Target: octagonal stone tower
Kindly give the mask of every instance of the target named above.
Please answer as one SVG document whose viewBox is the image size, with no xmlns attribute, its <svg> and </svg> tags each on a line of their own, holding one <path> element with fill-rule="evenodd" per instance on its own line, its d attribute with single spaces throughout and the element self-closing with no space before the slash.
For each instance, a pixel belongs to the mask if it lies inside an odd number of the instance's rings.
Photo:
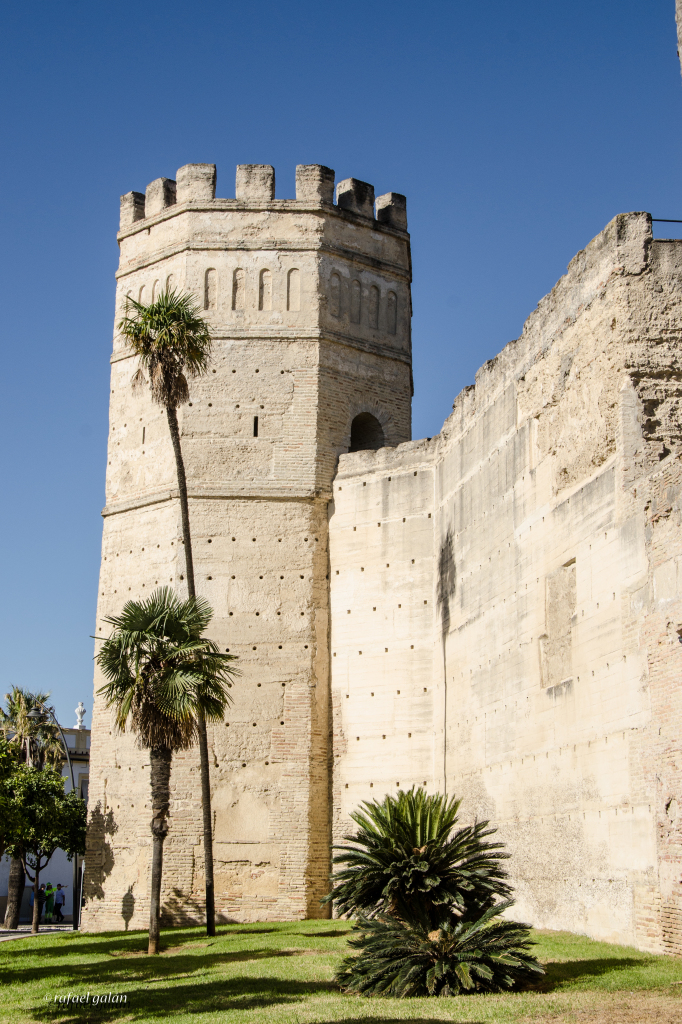
<svg viewBox="0 0 682 1024">
<path fill-rule="evenodd" d="M 375 199 L 372 186 L 351 178 L 338 184 L 334 204 L 334 172 L 319 165 L 297 167 L 295 200 L 275 200 L 274 168 L 257 164 L 237 167 L 235 199 L 215 199 L 215 165 L 193 164 L 179 169 L 176 180 L 156 179 L 145 192 L 122 196 L 115 322 L 119 323 L 128 295 L 148 303 L 167 285 L 195 294 L 214 332 L 214 356 L 207 376 L 190 384 L 191 400 L 179 413 L 187 471 L 197 588 L 216 613 L 210 631 L 223 649 L 239 655 L 242 675 L 233 689 L 234 703 L 223 724 L 210 729 L 217 919 L 282 919 L 325 915 L 318 902 L 327 889 L 330 858 L 330 764 L 328 503 L 339 454 L 352 450 L 393 446 L 410 439 L 411 363 L 410 316 L 411 266 L 404 197 L 393 193 Z M 141 599 L 163 584 L 184 592 L 184 557 L 174 465 L 164 410 L 152 403 L 147 382 L 115 329 L 111 371 L 110 424 L 97 636 L 109 633 L 103 617 L 119 612 L 127 598 Z M 129 735 L 118 735 L 98 697 L 93 716 L 84 929 L 144 927 L 149 916 L 150 798 L 148 759 Z M 204 885 L 198 752 L 174 757 L 170 825 L 164 856 L 163 914 L 174 922 L 201 920 Z"/>
</svg>

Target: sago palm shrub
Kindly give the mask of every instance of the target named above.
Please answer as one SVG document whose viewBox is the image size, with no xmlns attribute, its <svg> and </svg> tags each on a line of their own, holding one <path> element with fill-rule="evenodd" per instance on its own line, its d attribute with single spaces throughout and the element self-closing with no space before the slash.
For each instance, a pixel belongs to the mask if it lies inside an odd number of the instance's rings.
<svg viewBox="0 0 682 1024">
<path fill-rule="evenodd" d="M 152 807 L 152 859 L 150 893 L 149 953 L 158 953 L 163 845 L 168 828 L 167 819 L 170 801 L 170 778 L 173 752 L 190 748 L 197 741 L 199 721 L 221 721 L 230 698 L 227 691 L 236 672 L 232 663 L 236 656 L 221 653 L 216 643 L 203 634 L 212 617 L 212 610 L 204 599 L 192 597 L 182 602 L 170 588 L 159 588 L 144 602 L 128 601 L 120 615 L 106 619 L 114 628 L 112 634 L 102 645 L 97 660 L 107 681 L 98 691 L 115 711 L 115 721 L 119 731 L 133 731 L 140 746 L 148 750 L 150 759 Z"/>
<path fill-rule="evenodd" d="M 489 841 L 496 831 L 487 820 L 456 829 L 461 801 L 413 787 L 380 801 L 365 802 L 350 816 L 358 827 L 356 833 L 345 836 L 343 844 L 335 847 L 334 864 L 340 867 L 332 876 L 333 889 L 324 901 L 332 902 L 338 914 L 373 916 L 383 914 L 407 919 L 417 913 L 428 914 L 431 930 L 439 925 L 445 913 L 453 912 L 458 916 L 477 917 L 497 899 L 510 897 L 511 892 L 502 863 L 508 858 L 502 843 Z"/>
<path fill-rule="evenodd" d="M 532 944 L 527 926 L 500 919 L 500 914 L 512 905 L 512 901 L 505 901 L 487 910 L 474 922 L 447 916 L 440 928 L 430 931 L 427 917 L 415 916 L 410 922 L 388 917 L 363 920 L 355 926 L 356 935 L 349 940 L 350 946 L 360 950 L 359 955 L 346 958 L 337 970 L 336 981 L 345 990 L 371 996 L 413 997 L 422 996 L 451 996 L 474 991 L 499 992 L 545 972 L 529 950 Z"/>
<path fill-rule="evenodd" d="M 470 990 L 498 991 L 543 970 L 529 951 L 529 927 L 499 918 L 513 903 L 503 863 L 508 857 L 501 843 L 490 841 L 496 831 L 487 820 L 457 829 L 460 801 L 414 787 L 379 801 L 365 802 L 351 816 L 358 829 L 339 846 L 333 863 L 341 867 L 332 875 L 333 890 L 325 900 L 333 902 L 337 912 L 359 918 L 350 945 L 361 952 L 344 960 L 335 977 L 341 988 L 370 995 L 414 996 L 421 995 L 451 995 Z"/>
</svg>

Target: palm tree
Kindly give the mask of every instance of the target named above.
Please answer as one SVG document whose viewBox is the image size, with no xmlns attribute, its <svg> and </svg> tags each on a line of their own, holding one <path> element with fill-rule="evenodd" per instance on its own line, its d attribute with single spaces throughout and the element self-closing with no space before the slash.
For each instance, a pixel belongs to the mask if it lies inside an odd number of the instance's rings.
<svg viewBox="0 0 682 1024">
<path fill-rule="evenodd" d="M 365 802 L 350 816 L 359 829 L 355 834 L 345 836 L 346 843 L 334 848 L 339 851 L 333 862 L 344 866 L 331 877 L 335 886 L 323 902 L 334 902 L 337 913 L 373 916 L 379 914 L 407 920 L 417 913 L 428 915 L 432 930 L 440 925 L 444 917 L 477 918 L 499 897 L 507 898 L 511 893 L 501 861 L 508 858 L 501 844 L 487 841 L 496 831 L 486 820 L 456 830 L 460 801 L 437 794 L 429 795 L 419 786 L 378 801 Z"/>
<path fill-rule="evenodd" d="M 152 304 L 146 305 L 129 298 L 126 305 L 126 315 L 119 324 L 119 329 L 149 375 L 153 400 L 165 407 L 174 454 L 180 501 L 188 594 L 190 598 L 196 596 L 193 563 L 186 478 L 176 409 L 189 400 L 187 376 L 196 377 L 206 373 L 209 364 L 212 339 L 209 325 L 201 316 L 192 296 L 165 289 Z M 208 935 L 215 935 L 215 907 L 210 784 L 206 723 L 200 715 L 197 726 L 199 744 L 202 798 L 206 909 L 206 926 Z M 144 377 L 140 368 L 137 377 Z"/>
<path fill-rule="evenodd" d="M 0 709 L 0 729 L 7 740 L 18 752 L 19 760 L 29 767 L 44 768 L 47 764 L 60 772 L 64 759 L 64 752 L 56 725 L 47 720 L 28 717 L 31 711 L 47 706 L 49 694 L 41 692 L 34 693 L 14 685 L 11 692 L 5 695 L 6 710 Z M 25 874 L 20 849 L 16 856 L 12 856 L 8 882 L 8 895 L 4 923 L 4 928 L 13 930 L 18 927 L 21 901 L 25 885 Z"/>
<path fill-rule="evenodd" d="M 140 746 L 149 750 L 152 794 L 152 856 L 149 943 L 149 953 L 158 953 L 163 844 L 167 831 L 172 756 L 175 751 L 189 748 L 196 741 L 200 721 L 221 721 L 230 699 L 227 691 L 237 670 L 230 665 L 236 656 L 221 653 L 216 643 L 203 635 L 212 617 L 212 609 L 204 599 L 191 597 L 183 601 L 169 588 L 159 588 L 144 602 L 128 601 L 120 615 L 105 619 L 114 627 L 112 634 L 103 644 L 96 659 L 108 682 L 97 692 L 104 696 L 107 707 L 115 707 L 115 721 L 120 732 L 129 729 L 136 735 Z"/>
<path fill-rule="evenodd" d="M 57 725 L 45 719 L 30 718 L 30 712 L 48 707 L 47 702 L 50 695 L 42 692 L 33 693 L 14 685 L 11 692 L 5 695 L 6 710 L 0 709 L 0 728 L 7 739 L 20 749 L 20 759 L 29 767 L 43 768 L 46 764 L 60 770 L 64 760 L 64 752 Z M 49 706 L 50 713 L 55 710 Z"/>
</svg>

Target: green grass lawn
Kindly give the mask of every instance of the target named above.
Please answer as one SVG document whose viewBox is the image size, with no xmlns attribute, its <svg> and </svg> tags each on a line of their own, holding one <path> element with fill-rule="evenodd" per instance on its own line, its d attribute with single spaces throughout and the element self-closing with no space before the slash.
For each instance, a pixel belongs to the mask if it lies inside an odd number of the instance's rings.
<svg viewBox="0 0 682 1024">
<path fill-rule="evenodd" d="M 439 1021 L 468 1022 L 578 1022 L 584 1024 L 682 1024 L 682 960 L 642 953 L 630 948 L 599 943 L 567 933 L 535 932 L 536 952 L 548 972 L 532 990 L 492 996 L 474 995 L 443 999 L 371 999 L 341 994 L 331 981 L 336 964 L 346 951 L 348 924 L 336 921 L 310 921 L 279 924 L 238 924 L 220 927 L 217 937 L 209 940 L 200 928 L 163 931 L 161 955 L 146 956 L 146 933 L 62 934 L 0 943 L 0 1020 L 10 1022 L 103 1022 L 200 1021 L 204 1024 L 308 1024 L 411 1020 L 423 1024 Z M 95 1005 L 93 1000 L 111 992 L 128 1000 Z M 90 1002 L 67 1005 L 54 999 L 88 995 Z"/>
</svg>

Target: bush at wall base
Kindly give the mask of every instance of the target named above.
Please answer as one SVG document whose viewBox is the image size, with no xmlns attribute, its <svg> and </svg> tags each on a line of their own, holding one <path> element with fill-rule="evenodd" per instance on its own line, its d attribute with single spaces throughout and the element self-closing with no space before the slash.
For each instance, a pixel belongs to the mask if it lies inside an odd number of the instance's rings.
<svg viewBox="0 0 682 1024">
<path fill-rule="evenodd" d="M 499 992 L 535 978 L 544 973 L 542 966 L 528 950 L 532 944 L 527 925 L 500 919 L 500 915 L 514 903 L 510 899 L 489 909 L 473 922 L 448 916 L 439 928 L 429 932 L 428 918 L 424 916 L 405 921 L 384 916 L 373 919 L 362 919 L 353 927 L 354 935 L 348 943 L 360 952 L 343 960 L 335 976 L 335 981 L 345 991 L 371 996 L 407 997 L 426 996 L 453 996 L 468 992 Z"/>
</svg>

